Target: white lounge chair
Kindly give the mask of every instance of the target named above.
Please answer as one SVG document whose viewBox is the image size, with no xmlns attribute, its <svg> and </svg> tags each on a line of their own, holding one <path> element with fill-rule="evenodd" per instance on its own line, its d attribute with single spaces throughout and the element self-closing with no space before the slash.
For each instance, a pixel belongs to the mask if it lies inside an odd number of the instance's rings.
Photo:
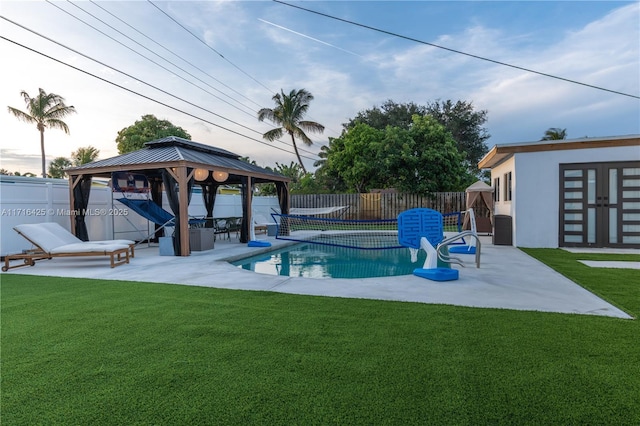
<svg viewBox="0 0 640 426">
<path fill-rule="evenodd" d="M 14 230 L 34 245 L 35 249 L 29 250 L 24 253 L 5 256 L 5 264 L 2 268 L 3 271 L 22 266 L 34 266 L 36 261 L 58 257 L 99 256 L 109 256 L 111 268 L 129 262 L 130 257 L 134 257 L 134 248 L 135 242 L 130 240 L 110 240 L 83 242 L 57 223 L 40 223 L 38 224 L 26 224 L 15 226 Z M 23 260 L 23 264 L 10 265 L 11 260 Z"/>
</svg>

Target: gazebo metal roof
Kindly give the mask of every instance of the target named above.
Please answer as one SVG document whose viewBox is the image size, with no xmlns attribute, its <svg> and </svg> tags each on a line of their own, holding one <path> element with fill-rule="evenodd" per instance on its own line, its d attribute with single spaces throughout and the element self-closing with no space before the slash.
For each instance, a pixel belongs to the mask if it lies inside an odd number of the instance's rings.
<svg viewBox="0 0 640 426">
<path fill-rule="evenodd" d="M 240 176 L 250 176 L 258 183 L 279 181 L 288 182 L 290 179 L 274 171 L 241 160 L 239 155 L 223 149 L 173 136 L 144 143 L 145 148 L 106 159 L 96 161 L 80 166 L 67 169 L 68 173 L 73 175 L 90 174 L 95 176 L 108 175 L 112 172 L 117 171 L 150 170 L 171 167 L 177 163 L 189 167 L 225 171 L 229 174 L 229 179 L 224 183 L 233 184 L 240 183 Z"/>
</svg>

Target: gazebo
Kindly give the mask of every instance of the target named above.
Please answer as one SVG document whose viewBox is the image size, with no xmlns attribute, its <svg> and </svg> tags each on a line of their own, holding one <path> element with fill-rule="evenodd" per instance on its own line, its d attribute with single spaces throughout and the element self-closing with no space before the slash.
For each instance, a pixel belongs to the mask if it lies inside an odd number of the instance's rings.
<svg viewBox="0 0 640 426">
<path fill-rule="evenodd" d="M 76 213 L 71 219 L 71 230 L 79 238 L 86 241 L 88 236 L 85 220 L 85 213 L 89 199 L 92 177 L 105 177 L 111 179 L 113 172 L 127 172 L 145 175 L 149 183 L 152 200 L 161 207 L 163 188 L 175 218 L 174 250 L 176 255 L 189 256 L 188 210 L 193 184 L 201 186 L 208 219 L 212 217 L 218 187 L 222 184 L 236 184 L 241 186 L 243 217 L 240 236 L 240 243 L 248 242 L 251 222 L 252 189 L 254 184 L 271 182 L 275 184 L 281 210 L 285 214 L 289 212 L 289 192 L 288 187 L 290 179 L 278 173 L 249 163 L 240 159 L 240 156 L 226 150 L 173 136 L 144 143 L 145 147 L 139 150 L 65 170 L 69 176 L 70 208 Z"/>
<path fill-rule="evenodd" d="M 476 222 L 477 232 L 484 233 L 492 233 L 493 214 L 494 206 L 493 198 L 494 188 L 481 181 L 478 181 L 466 188 L 466 209 L 473 208 L 476 213 Z M 464 229 L 467 229 L 468 225 L 468 217 L 465 217 L 464 225 Z M 488 213 L 488 216 L 477 214 L 481 211 Z"/>
</svg>

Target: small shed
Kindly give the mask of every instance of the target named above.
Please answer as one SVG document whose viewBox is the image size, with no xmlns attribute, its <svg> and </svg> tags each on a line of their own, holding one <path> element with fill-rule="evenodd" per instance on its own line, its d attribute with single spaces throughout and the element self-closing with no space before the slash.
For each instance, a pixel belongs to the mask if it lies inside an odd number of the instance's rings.
<svg viewBox="0 0 640 426">
<path fill-rule="evenodd" d="M 469 209 L 473 208 L 476 220 L 476 224 L 477 232 L 482 233 L 492 233 L 493 213 L 494 204 L 493 201 L 493 196 L 494 188 L 482 181 L 478 181 L 466 188 L 466 208 Z M 468 216 L 465 218 L 464 229 L 467 229 L 468 223 Z"/>
<path fill-rule="evenodd" d="M 148 180 L 153 201 L 161 207 L 163 188 L 176 220 L 174 244 L 175 255 L 189 256 L 188 208 L 193 184 L 201 185 L 208 218 L 212 216 L 218 185 L 241 185 L 243 216 L 240 238 L 240 243 L 247 243 L 249 236 L 253 188 L 254 184 L 271 182 L 275 184 L 281 210 L 284 214 L 289 212 L 289 185 L 290 179 L 278 173 L 241 160 L 239 155 L 220 148 L 176 137 L 172 136 L 145 143 L 145 147 L 139 150 L 65 170 L 69 177 L 70 207 L 75 213 L 71 218 L 71 231 L 82 240 L 88 239 L 85 221 L 85 213 L 89 199 L 92 177 L 110 178 L 114 172 L 133 172 L 144 175 Z"/>
<path fill-rule="evenodd" d="M 490 169 L 494 189 L 494 215 L 509 219 L 509 232 L 513 237 L 513 245 L 523 247 L 555 248 L 560 247 L 587 247 L 640 248 L 640 135 L 605 137 L 542 141 L 496 145 L 479 161 L 478 168 Z"/>
</svg>

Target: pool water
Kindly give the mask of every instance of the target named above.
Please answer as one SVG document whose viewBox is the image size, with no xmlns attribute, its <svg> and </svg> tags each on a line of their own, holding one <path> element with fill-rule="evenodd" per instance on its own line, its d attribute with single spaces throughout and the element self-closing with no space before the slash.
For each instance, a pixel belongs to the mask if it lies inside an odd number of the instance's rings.
<svg viewBox="0 0 640 426">
<path fill-rule="evenodd" d="M 412 263 L 409 248 L 401 248 L 374 250 L 366 250 L 308 243 L 301 243 L 240 260 L 231 263 L 240 268 L 258 273 L 283 276 L 317 278 L 364 278 L 388 276 L 410 275 L 417 268 L 421 268 L 424 263 L 426 255 L 422 249 L 418 254 L 418 259 L 417 263 Z"/>
</svg>

